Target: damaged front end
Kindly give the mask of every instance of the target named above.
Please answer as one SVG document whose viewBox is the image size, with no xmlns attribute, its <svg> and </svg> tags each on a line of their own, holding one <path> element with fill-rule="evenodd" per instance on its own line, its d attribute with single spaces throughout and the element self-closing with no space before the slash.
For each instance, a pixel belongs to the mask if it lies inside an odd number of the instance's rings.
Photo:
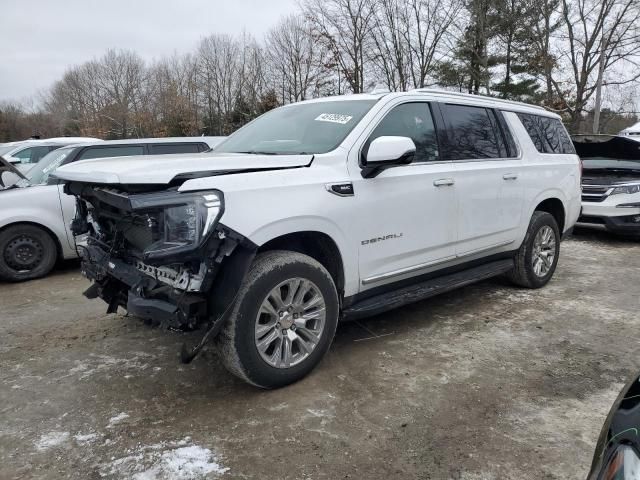
<svg viewBox="0 0 640 480">
<path fill-rule="evenodd" d="M 132 186 L 113 187 L 71 181 L 65 185 L 65 192 L 77 196 L 76 216 L 70 227 L 76 238 L 84 236 L 86 241 L 78 242 L 78 252 L 82 260 L 82 273 L 95 283 L 84 293 L 89 298 L 102 298 L 108 305 L 108 312 L 112 313 L 122 306 L 132 315 L 174 329 L 195 329 L 220 316 L 232 302 L 257 248 L 254 244 L 219 222 L 224 210 L 224 197 L 218 190 L 181 193 L 174 188 L 150 191 Z"/>
</svg>

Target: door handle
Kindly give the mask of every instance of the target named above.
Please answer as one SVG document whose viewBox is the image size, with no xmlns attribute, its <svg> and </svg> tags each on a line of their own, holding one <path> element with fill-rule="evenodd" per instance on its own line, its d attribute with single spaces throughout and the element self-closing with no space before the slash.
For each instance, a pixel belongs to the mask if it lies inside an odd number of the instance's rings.
<svg viewBox="0 0 640 480">
<path fill-rule="evenodd" d="M 504 174 L 503 177 L 504 180 L 516 180 L 518 177 L 518 175 L 513 173 L 506 173 L 508 174 Z"/>
<path fill-rule="evenodd" d="M 449 186 L 454 185 L 455 182 L 454 179 L 448 178 L 444 178 L 446 179 L 440 179 L 433 181 L 433 185 L 437 187 L 444 186 Z"/>
</svg>

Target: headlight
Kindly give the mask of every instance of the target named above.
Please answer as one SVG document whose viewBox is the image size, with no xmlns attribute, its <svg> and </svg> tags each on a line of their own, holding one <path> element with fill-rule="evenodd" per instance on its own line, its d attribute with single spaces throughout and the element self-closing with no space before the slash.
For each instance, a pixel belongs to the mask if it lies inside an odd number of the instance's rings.
<svg viewBox="0 0 640 480">
<path fill-rule="evenodd" d="M 611 193 L 611 195 L 618 194 L 632 194 L 639 193 L 640 191 L 640 183 L 635 183 L 637 184 L 631 184 L 619 186 L 614 188 L 614 189 Z"/>
<path fill-rule="evenodd" d="M 131 206 L 139 218 L 141 217 L 146 221 L 149 234 L 143 254 L 145 260 L 188 251 L 198 247 L 207 237 L 214 228 L 223 212 L 223 198 L 221 193 L 217 191 L 206 192 L 143 194 L 131 197 Z"/>
</svg>

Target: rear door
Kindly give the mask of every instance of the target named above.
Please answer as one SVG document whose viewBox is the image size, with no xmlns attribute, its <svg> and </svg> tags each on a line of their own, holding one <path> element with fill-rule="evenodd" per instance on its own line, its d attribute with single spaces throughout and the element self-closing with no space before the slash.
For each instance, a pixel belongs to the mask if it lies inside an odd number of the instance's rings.
<svg viewBox="0 0 640 480">
<path fill-rule="evenodd" d="M 511 134 L 501 112 L 483 106 L 445 103 L 439 105 L 446 123 L 446 134 L 443 147 L 443 157 L 455 163 L 456 189 L 458 193 L 457 234 L 456 256 L 464 256 L 509 244 L 516 239 L 521 219 L 523 204 L 523 189 L 520 181 L 521 161 Z"/>
</svg>

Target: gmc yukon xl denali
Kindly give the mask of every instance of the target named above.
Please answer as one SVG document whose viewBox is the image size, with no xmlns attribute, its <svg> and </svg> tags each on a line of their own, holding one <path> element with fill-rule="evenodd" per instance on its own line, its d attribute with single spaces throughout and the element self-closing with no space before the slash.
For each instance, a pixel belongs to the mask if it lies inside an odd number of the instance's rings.
<svg viewBox="0 0 640 480">
<path fill-rule="evenodd" d="M 84 274 L 94 282 L 84 295 L 105 300 L 111 313 L 123 306 L 132 315 L 176 329 L 203 328 L 202 341 L 192 349 L 183 348 L 183 361 L 190 361 L 206 342 L 211 340 L 228 370 L 259 388 L 276 388 L 298 380 L 316 366 L 330 346 L 338 321 L 371 315 L 496 275 L 506 274 L 517 286 L 539 289 L 551 279 L 558 261 L 561 236 L 575 224 L 580 212 L 580 166 L 571 141 L 558 116 L 537 107 L 482 97 L 428 90 L 410 92 L 354 95 L 304 101 L 270 111 L 229 136 L 207 159 L 154 160 L 152 170 L 148 159 L 106 159 L 74 164 L 57 169 L 56 176 L 66 181 L 65 191 L 78 197 L 73 233 L 87 240 L 79 244 Z"/>
</svg>

